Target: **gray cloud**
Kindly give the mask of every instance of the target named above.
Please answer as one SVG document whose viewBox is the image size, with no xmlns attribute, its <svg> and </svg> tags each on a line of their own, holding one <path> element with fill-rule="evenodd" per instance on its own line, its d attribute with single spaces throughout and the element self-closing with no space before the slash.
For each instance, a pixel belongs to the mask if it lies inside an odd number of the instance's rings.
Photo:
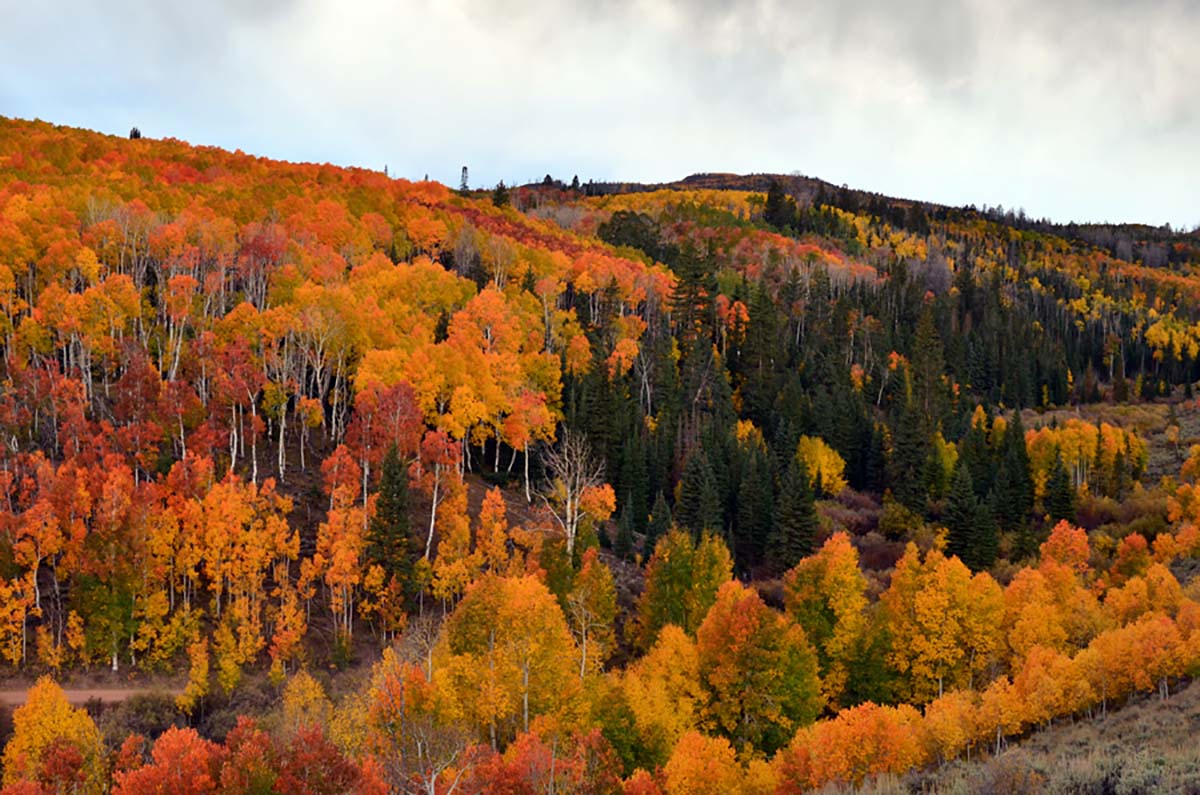
<svg viewBox="0 0 1200 795">
<path fill-rule="evenodd" d="M 555 176 L 660 180 L 702 170 L 802 172 L 870 189 L 952 203 L 1001 203 L 1059 219 L 1200 223 L 1200 58 L 1200 4 L 1181 0 L 1118 1 L 852 0 L 833 4 L 811 0 L 579 0 L 547 4 L 508 0 L 379 0 L 348 4 L 310 0 L 221 0 L 211 3 L 67 2 L 57 15 L 11 0 L 0 0 L 0 112 L 121 132 L 136 122 L 150 135 L 169 135 L 277 156 L 361 164 L 453 182 L 465 161 L 478 183 Z"/>
</svg>

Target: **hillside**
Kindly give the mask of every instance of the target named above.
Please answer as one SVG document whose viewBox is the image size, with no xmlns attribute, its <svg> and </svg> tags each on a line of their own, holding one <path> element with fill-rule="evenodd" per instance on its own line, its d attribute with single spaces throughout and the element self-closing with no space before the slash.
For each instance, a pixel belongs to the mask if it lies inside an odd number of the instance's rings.
<svg viewBox="0 0 1200 795">
<path fill-rule="evenodd" d="M 700 174 L 670 185 L 534 185 L 472 192 L 361 169 L 284 162 L 170 140 L 132 139 L 0 118 L 0 689 L 32 686 L 4 755 L 3 793 L 164 791 L 187 757 L 226 789 L 255 776 L 285 790 L 318 768 L 339 771 L 329 791 L 382 792 L 793 793 L 882 774 L 950 776 L 943 764 L 1154 692 L 1173 692 L 1200 672 L 1200 414 L 1192 392 L 1200 375 L 1200 250 L 1192 236 L 1144 227 L 1061 227 L 1002 213 L 884 197 L 794 176 Z M 94 715 L 70 708 L 59 682 L 131 693 L 159 683 L 167 690 Z M 1076 743 L 1059 728 L 1023 743 L 1028 754 L 1041 742 Z"/>
<path fill-rule="evenodd" d="M 1165 702 L 1153 697 L 1136 701 L 1099 719 L 1088 718 L 1052 725 L 1012 745 L 998 755 L 972 761 L 960 760 L 935 771 L 903 777 L 888 776 L 864 784 L 854 792 L 890 795 L 905 793 L 1009 793 L 1019 795 L 1060 793 L 1091 794 L 1114 792 L 1177 795 L 1195 791 L 1200 781 L 1200 761 L 1194 739 L 1200 720 L 1200 686 L 1189 684 Z M 828 787 L 823 792 L 844 792 L 850 788 Z"/>
</svg>

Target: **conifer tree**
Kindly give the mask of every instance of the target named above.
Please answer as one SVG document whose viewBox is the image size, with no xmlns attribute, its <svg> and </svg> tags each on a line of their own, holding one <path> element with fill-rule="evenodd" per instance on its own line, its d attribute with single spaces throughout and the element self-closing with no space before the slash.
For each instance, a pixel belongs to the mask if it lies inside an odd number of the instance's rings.
<svg viewBox="0 0 1200 795">
<path fill-rule="evenodd" d="M 979 510 L 968 466 L 961 459 L 955 469 L 954 479 L 946 501 L 946 505 L 942 519 L 948 531 L 948 552 L 958 557 L 971 567 L 974 556 L 973 529 Z"/>
<path fill-rule="evenodd" d="M 1062 520 L 1074 521 L 1075 517 L 1077 493 L 1060 455 L 1055 458 L 1047 483 L 1046 509 L 1052 524 Z"/>
<path fill-rule="evenodd" d="M 782 186 L 777 180 L 772 180 L 769 186 L 764 205 L 763 217 L 764 221 L 774 227 L 785 232 L 796 225 L 797 215 L 797 207 L 795 199 L 787 195 Z"/>
<path fill-rule="evenodd" d="M 499 208 L 505 207 L 510 204 L 510 191 L 502 180 L 494 187 L 491 197 L 493 205 Z"/>
<path fill-rule="evenodd" d="M 366 536 L 365 555 L 369 562 L 380 565 L 386 574 L 407 586 L 411 577 L 412 565 L 419 552 L 419 542 L 411 531 L 409 516 L 409 486 L 408 467 L 400 457 L 397 447 L 393 444 L 389 448 L 382 462 L 380 486 L 377 499 L 375 514 L 369 523 Z"/>
<path fill-rule="evenodd" d="M 889 461 L 889 480 L 895 498 L 903 505 L 918 514 L 925 515 L 928 490 L 926 480 L 930 443 L 924 429 L 919 408 L 910 398 L 898 414 L 892 429 L 893 440 L 892 451 Z"/>
<path fill-rule="evenodd" d="M 1016 410 L 1004 434 L 995 489 L 996 518 L 1004 530 L 1016 530 L 1026 519 L 1033 506 L 1034 490 L 1030 464 L 1020 412 Z"/>
<path fill-rule="evenodd" d="M 703 447 L 696 447 L 687 457 L 680 483 L 680 489 L 675 514 L 679 526 L 688 529 L 696 539 L 706 530 L 718 533 L 723 532 L 722 507 L 718 485 Z"/>
<path fill-rule="evenodd" d="M 989 414 L 985 411 L 981 411 L 972 418 L 970 425 L 959 446 L 959 457 L 969 469 L 977 498 L 983 498 L 993 486 L 993 480 L 996 473 L 995 458 L 987 436 L 992 423 Z"/>
<path fill-rule="evenodd" d="M 736 500 L 736 521 L 735 552 L 747 554 L 756 562 L 762 559 L 769 538 L 774 512 L 774 499 L 772 477 L 769 464 L 764 453 L 756 449 L 749 454 L 745 460 Z"/>
<path fill-rule="evenodd" d="M 620 514 L 617 527 L 617 534 L 613 546 L 613 550 L 617 557 L 623 560 L 628 560 L 632 553 L 634 541 L 634 525 L 630 501 L 627 500 Z"/>
<path fill-rule="evenodd" d="M 946 366 L 943 344 L 937 331 L 932 306 L 926 306 L 918 321 L 913 344 L 912 367 L 912 385 L 913 395 L 926 435 L 930 435 L 938 429 L 946 409 L 947 391 L 944 379 Z"/>
<path fill-rule="evenodd" d="M 971 558 L 968 564 L 974 571 L 981 571 L 991 568 L 997 558 L 999 547 L 999 529 L 996 523 L 994 507 L 989 500 L 977 500 L 972 532 L 972 544 L 973 548 Z"/>
<path fill-rule="evenodd" d="M 776 504 L 775 527 L 775 540 L 771 554 L 777 567 L 789 570 L 812 551 L 819 521 L 815 508 L 815 500 L 809 475 L 804 463 L 799 457 L 795 456 L 781 485 L 779 498 Z"/>
<path fill-rule="evenodd" d="M 640 435 L 635 432 L 627 435 L 621 451 L 621 460 L 619 472 L 619 481 L 616 485 L 622 497 L 622 512 L 627 506 L 630 511 L 630 520 L 634 529 L 639 530 L 644 528 L 649 507 L 648 503 L 649 497 L 647 486 L 648 474 L 644 444 Z"/>
<path fill-rule="evenodd" d="M 671 511 L 663 491 L 659 489 L 652 507 L 643 544 L 643 557 L 649 559 L 659 538 L 663 537 L 671 529 L 673 520 Z"/>
</svg>

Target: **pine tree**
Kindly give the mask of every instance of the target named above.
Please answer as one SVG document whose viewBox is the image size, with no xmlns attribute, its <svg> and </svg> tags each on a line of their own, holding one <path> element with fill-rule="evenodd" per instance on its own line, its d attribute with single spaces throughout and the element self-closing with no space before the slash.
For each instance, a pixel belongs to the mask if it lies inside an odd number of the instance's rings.
<svg viewBox="0 0 1200 795">
<path fill-rule="evenodd" d="M 989 444 L 987 435 L 992 422 L 990 417 L 985 411 L 977 422 L 974 417 L 959 446 L 959 459 L 964 462 L 969 469 L 977 498 L 981 499 L 991 490 L 996 472 L 994 452 Z"/>
<path fill-rule="evenodd" d="M 711 246 L 702 253 L 689 241 L 681 247 L 674 269 L 677 280 L 671 296 L 670 304 L 672 319 L 681 348 L 690 356 L 694 340 L 699 340 L 700 353 L 706 357 L 714 337 L 715 319 L 715 298 L 717 291 L 715 275 L 715 253 Z"/>
<path fill-rule="evenodd" d="M 885 451 L 885 435 L 883 426 L 877 422 L 871 424 L 869 440 L 864 468 L 865 472 L 865 489 L 880 492 L 885 488 L 887 462 Z"/>
<path fill-rule="evenodd" d="M 999 529 L 994 518 L 995 510 L 990 500 L 978 500 L 973 523 L 972 540 L 973 551 L 970 566 L 973 570 L 978 571 L 989 569 L 995 563 L 999 549 Z"/>
<path fill-rule="evenodd" d="M 918 406 L 910 398 L 899 413 L 892 429 L 893 439 L 892 452 L 889 462 L 889 479 L 894 496 L 901 504 L 920 515 L 925 515 L 928 490 L 926 480 L 930 443 L 923 426 Z"/>
<path fill-rule="evenodd" d="M 775 420 L 772 409 L 778 393 L 778 370 L 783 353 L 779 338 L 781 323 L 778 308 L 767 283 L 760 282 L 752 287 L 748 306 L 750 318 L 738 368 L 743 410 L 746 416 L 762 428 L 766 428 Z"/>
<path fill-rule="evenodd" d="M 1055 460 L 1050 473 L 1047 485 L 1046 509 L 1052 523 L 1062 520 L 1075 520 L 1077 493 L 1070 476 L 1059 454 Z"/>
<path fill-rule="evenodd" d="M 819 523 L 810 477 L 804 462 L 796 456 L 792 462 L 781 485 L 779 498 L 776 503 L 775 526 L 775 539 L 771 556 L 779 569 L 790 569 L 812 551 Z"/>
<path fill-rule="evenodd" d="M 1124 450 L 1119 449 L 1115 455 L 1113 463 L 1112 488 L 1112 497 L 1117 500 L 1122 500 L 1129 486 L 1129 474 Z"/>
<path fill-rule="evenodd" d="M 368 525 L 366 537 L 365 556 L 369 562 L 381 566 L 386 574 L 407 587 L 411 579 L 412 567 L 419 551 L 419 541 L 411 531 L 409 516 L 409 486 L 408 467 L 400 457 L 397 447 L 393 444 L 389 448 L 382 462 L 380 487 L 377 498 L 375 514 Z"/>
<path fill-rule="evenodd" d="M 628 499 L 622 510 L 618 521 L 617 532 L 613 547 L 614 555 L 623 560 L 628 560 L 632 554 L 634 542 L 634 523 L 632 517 L 632 509 Z"/>
<path fill-rule="evenodd" d="M 664 536 L 671 529 L 673 521 L 671 511 L 663 492 L 659 490 L 656 496 L 647 525 L 643 546 L 643 558 L 648 560 L 653 551 L 658 540 Z"/>
<path fill-rule="evenodd" d="M 644 443 L 640 435 L 635 432 L 627 435 L 621 451 L 621 460 L 619 472 L 618 493 L 622 494 L 623 508 L 628 507 L 631 513 L 630 519 L 635 530 L 644 529 L 649 506 L 648 482 L 648 473 Z"/>
<path fill-rule="evenodd" d="M 1016 410 L 1004 434 L 996 483 L 996 517 L 1004 530 L 1015 530 L 1025 521 L 1033 507 L 1034 495 L 1034 486 L 1020 411 Z"/>
<path fill-rule="evenodd" d="M 782 231 L 786 231 L 796 225 L 797 211 L 796 200 L 786 194 L 781 184 L 776 180 L 772 180 L 769 186 L 764 205 L 763 218 L 765 222 Z"/>
<path fill-rule="evenodd" d="M 497 184 L 493 190 L 491 197 L 493 205 L 499 208 L 508 206 L 510 202 L 510 193 L 508 188 L 502 180 Z"/>
<path fill-rule="evenodd" d="M 703 447 L 697 447 L 688 455 L 680 483 L 680 489 L 675 514 L 679 526 L 690 530 L 695 538 L 699 538 L 705 530 L 717 533 L 723 532 L 722 507 L 718 485 Z"/>
<path fill-rule="evenodd" d="M 955 469 L 954 480 L 947 498 L 942 519 L 948 531 L 948 551 L 973 568 L 975 550 L 973 532 L 978 513 L 978 503 L 973 486 L 969 469 L 961 459 Z"/>
<path fill-rule="evenodd" d="M 734 548 L 736 552 L 749 555 L 754 562 L 761 561 L 769 539 L 774 511 L 774 499 L 772 477 L 769 464 L 764 453 L 756 449 L 751 452 L 745 460 L 736 500 L 736 531 Z"/>
<path fill-rule="evenodd" d="M 913 344 L 912 363 L 912 381 L 913 395 L 926 435 L 931 435 L 939 427 L 946 409 L 948 395 L 944 378 L 946 366 L 942 341 L 937 331 L 932 306 L 926 306 L 918 321 Z"/>
</svg>

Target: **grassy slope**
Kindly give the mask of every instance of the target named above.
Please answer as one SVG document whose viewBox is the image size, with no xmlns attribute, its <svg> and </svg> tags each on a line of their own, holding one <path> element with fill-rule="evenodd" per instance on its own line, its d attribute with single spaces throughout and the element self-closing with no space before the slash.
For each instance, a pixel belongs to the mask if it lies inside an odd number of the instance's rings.
<svg viewBox="0 0 1200 795">
<path fill-rule="evenodd" d="M 971 793 L 1006 795 L 1123 795 L 1200 793 L 1200 682 L 1192 682 L 1163 703 L 1155 696 L 1137 697 L 1123 708 L 1110 711 L 1107 717 L 1055 724 L 1011 745 L 999 755 L 954 762 L 936 770 L 873 781 L 854 791 L 867 795 L 906 795 L 913 792 L 934 795 L 965 795 Z M 827 787 L 826 794 L 850 792 L 847 788 Z"/>
</svg>

